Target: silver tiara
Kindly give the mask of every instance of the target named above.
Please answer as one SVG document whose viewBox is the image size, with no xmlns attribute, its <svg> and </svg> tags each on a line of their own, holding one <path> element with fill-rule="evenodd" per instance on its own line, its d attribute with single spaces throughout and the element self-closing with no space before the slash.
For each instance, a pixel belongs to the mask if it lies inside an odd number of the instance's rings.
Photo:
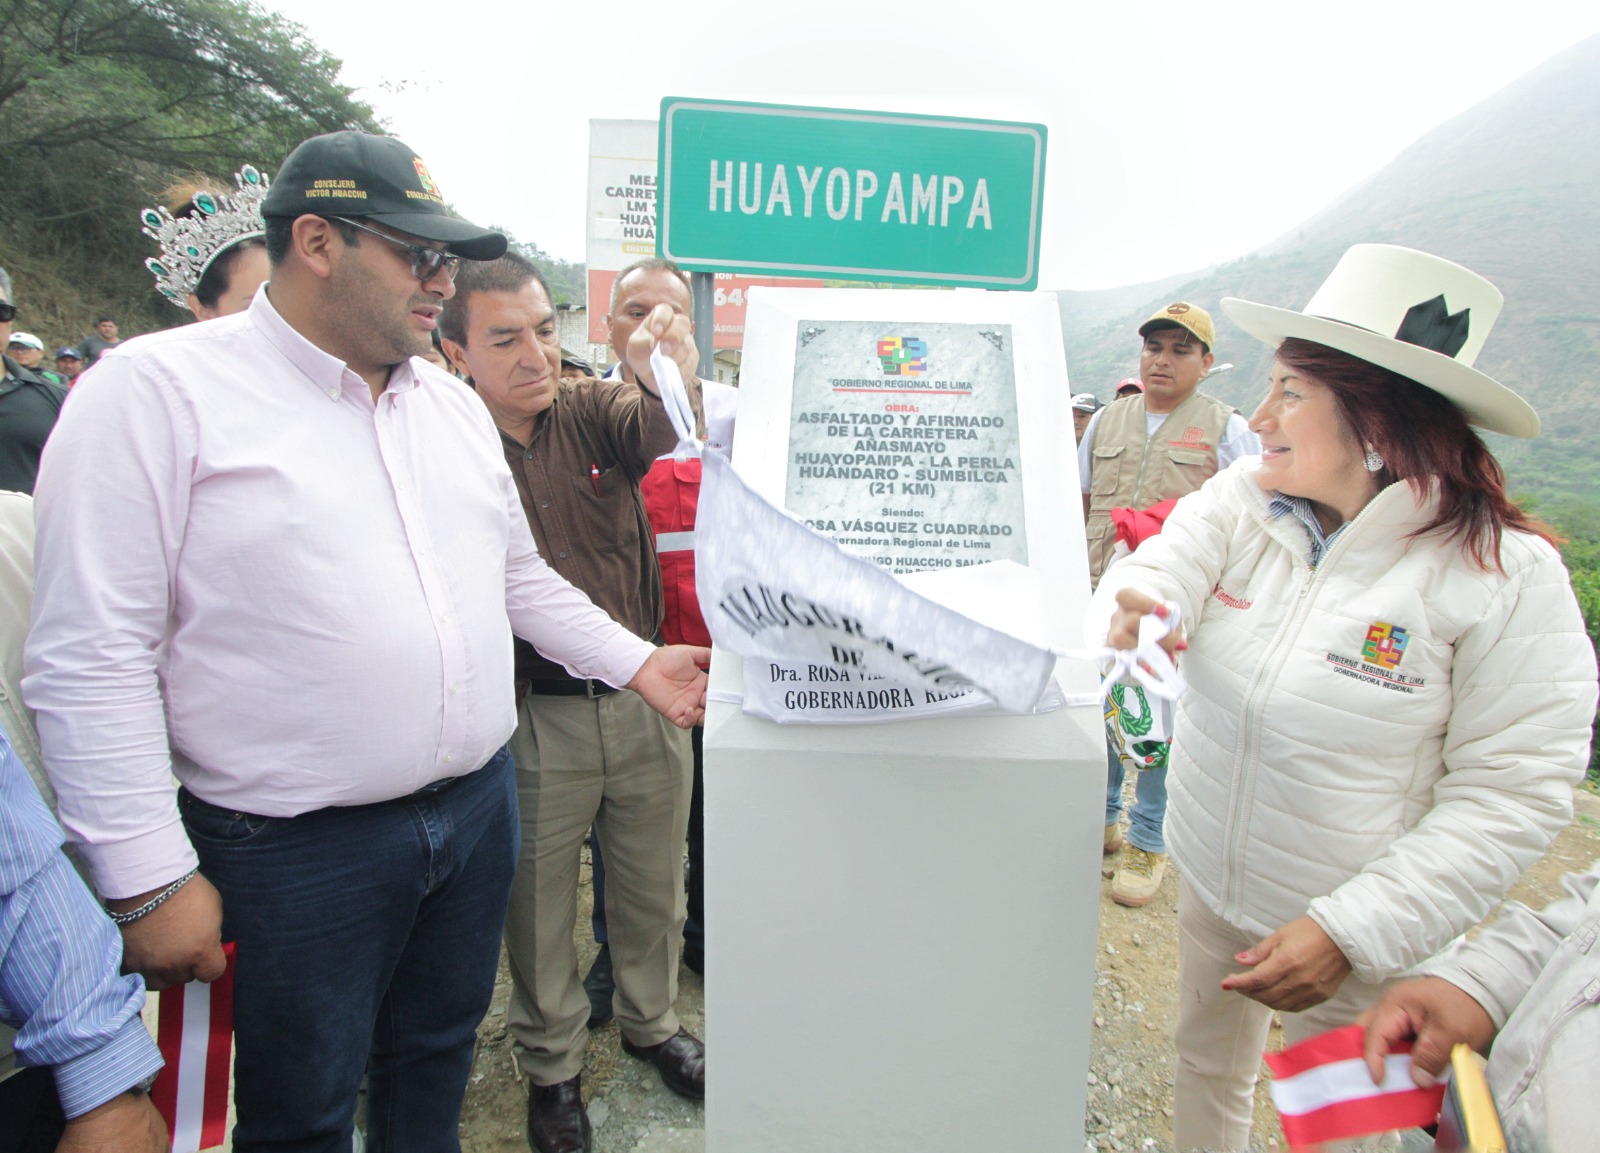
<svg viewBox="0 0 1600 1153">
<path fill-rule="evenodd" d="M 192 199 L 194 213 L 178 219 L 164 206 L 142 210 L 140 217 L 144 232 L 160 244 L 160 256 L 146 259 L 145 264 L 155 276 L 157 290 L 173 303 L 187 309 L 187 300 L 215 258 L 240 241 L 265 236 L 261 205 L 270 185 L 266 176 L 247 164 L 234 177 L 239 190 L 236 195 L 216 194 L 206 191 L 197 192 Z"/>
</svg>

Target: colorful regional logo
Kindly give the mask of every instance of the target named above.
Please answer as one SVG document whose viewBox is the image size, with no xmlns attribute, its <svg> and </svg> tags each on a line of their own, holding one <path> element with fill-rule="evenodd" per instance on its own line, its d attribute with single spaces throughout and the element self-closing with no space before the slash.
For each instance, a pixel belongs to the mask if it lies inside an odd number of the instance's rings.
<svg viewBox="0 0 1600 1153">
<path fill-rule="evenodd" d="M 439 195 L 439 191 L 432 178 L 427 166 L 420 158 L 415 157 L 413 162 L 422 190 L 435 196 Z"/>
<path fill-rule="evenodd" d="M 1385 622 L 1375 622 L 1369 628 L 1362 650 L 1363 660 L 1388 670 L 1395 670 L 1402 661 L 1409 636 L 1405 629 Z"/>
<path fill-rule="evenodd" d="M 920 376 L 927 372 L 926 358 L 928 351 L 927 341 L 914 337 L 886 337 L 878 341 L 877 350 L 884 376 Z"/>
</svg>

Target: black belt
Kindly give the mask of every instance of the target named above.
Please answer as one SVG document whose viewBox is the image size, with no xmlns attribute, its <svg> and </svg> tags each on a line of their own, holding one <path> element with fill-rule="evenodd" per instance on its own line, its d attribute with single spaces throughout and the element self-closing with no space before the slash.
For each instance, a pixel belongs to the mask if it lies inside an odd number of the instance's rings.
<svg viewBox="0 0 1600 1153">
<path fill-rule="evenodd" d="M 532 679 L 527 682 L 529 695 L 570 696 L 594 698 L 615 693 L 620 690 L 602 681 L 594 679 Z"/>
<path fill-rule="evenodd" d="M 191 805 L 205 809 L 239 820 L 247 817 L 262 820 L 292 820 L 328 811 L 354 811 L 379 808 L 385 806 L 410 804 L 423 799 L 435 797 L 473 776 L 472 771 L 460 775 L 438 779 L 425 785 L 411 793 L 383 800 L 372 801 L 357 805 L 331 805 L 297 814 L 293 817 L 271 818 L 216 805 L 199 797 L 185 786 L 180 786 L 178 790 L 180 804 L 186 802 Z M 493 755 L 485 765 L 493 761 Z"/>
</svg>

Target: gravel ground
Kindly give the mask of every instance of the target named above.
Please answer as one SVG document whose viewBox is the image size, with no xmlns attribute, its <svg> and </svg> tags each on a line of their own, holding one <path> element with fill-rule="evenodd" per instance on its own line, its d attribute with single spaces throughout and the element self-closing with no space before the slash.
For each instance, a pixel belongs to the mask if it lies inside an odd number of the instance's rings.
<svg viewBox="0 0 1600 1153">
<path fill-rule="evenodd" d="M 619 1028 L 612 1022 L 592 1033 L 585 1057 L 583 1088 L 594 1136 L 593 1153 L 698 1153 L 704 1149 L 704 1105 L 686 1100 L 665 1088 L 653 1067 L 621 1052 Z M 484 1153 L 519 1150 L 526 1153 L 526 1089 L 512 1055 L 505 1014 L 510 992 L 510 977 L 503 959 L 490 1014 L 480 1027 L 478 1048 L 462 1118 L 461 1134 L 464 1153 Z M 677 1009 L 682 1025 L 697 1036 L 705 1037 L 703 979 L 681 967 Z M 583 849 L 577 941 L 581 971 L 586 972 L 597 950 L 589 929 L 589 913 L 592 906 L 588 844 Z"/>
<path fill-rule="evenodd" d="M 1140 910 L 1126 909 L 1109 900 L 1109 881 L 1103 882 L 1085 1142 L 1088 1153 L 1170 1149 L 1171 1033 L 1176 1010 L 1176 879 L 1170 870 L 1156 901 Z M 704 1108 L 666 1091 L 652 1067 L 621 1053 L 615 1024 L 594 1033 L 586 1056 L 584 1087 L 595 1135 L 594 1153 L 704 1153 Z M 462 1121 L 462 1145 L 466 1153 L 525 1150 L 526 1091 L 517 1078 L 504 1022 L 510 983 L 503 966 L 493 1008 L 480 1031 L 480 1043 Z M 1555 896 L 1562 873 L 1585 867 L 1600 854 L 1600 797 L 1578 793 L 1578 818 L 1513 893 L 1536 907 Z M 685 968 L 681 976 L 678 1012 L 687 1028 L 704 1037 L 703 983 Z M 1254 1149 L 1280 1149 L 1282 1136 L 1263 1081 L 1257 1092 Z M 585 970 L 594 952 L 585 908 L 578 929 L 580 958 Z M 589 893 L 586 867 L 582 899 L 587 904 Z"/>
</svg>

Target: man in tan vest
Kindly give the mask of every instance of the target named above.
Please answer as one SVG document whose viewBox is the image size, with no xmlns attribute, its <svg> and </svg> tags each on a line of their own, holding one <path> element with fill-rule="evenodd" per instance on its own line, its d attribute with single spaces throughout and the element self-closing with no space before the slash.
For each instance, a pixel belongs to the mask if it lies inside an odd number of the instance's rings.
<svg viewBox="0 0 1600 1153">
<path fill-rule="evenodd" d="M 1094 414 L 1078 448 L 1092 584 L 1097 584 L 1110 559 L 1116 535 L 1109 513 L 1115 508 L 1140 509 L 1196 491 L 1206 480 L 1241 457 L 1260 453 L 1260 443 L 1242 416 L 1221 401 L 1196 391 L 1213 363 L 1214 326 L 1208 312 L 1187 302 L 1175 302 L 1160 309 L 1138 329 L 1144 343 L 1139 367 L 1144 390 L 1121 398 Z M 1112 895 L 1115 902 L 1135 908 L 1149 903 L 1159 890 L 1166 862 L 1163 828 L 1166 803 L 1165 759 L 1140 770 L 1127 836 L 1129 848 L 1113 880 Z M 1121 756 L 1108 746 L 1108 786 L 1104 851 L 1108 856 L 1124 846 L 1120 825 L 1125 767 Z"/>
</svg>

